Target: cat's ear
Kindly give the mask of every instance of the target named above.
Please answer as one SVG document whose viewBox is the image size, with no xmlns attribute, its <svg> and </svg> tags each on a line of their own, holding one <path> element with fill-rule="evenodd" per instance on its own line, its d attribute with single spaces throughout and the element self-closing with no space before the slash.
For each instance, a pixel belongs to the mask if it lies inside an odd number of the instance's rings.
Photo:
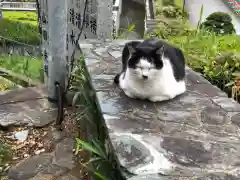
<svg viewBox="0 0 240 180">
<path fill-rule="evenodd" d="M 127 45 L 130 55 L 131 54 L 132 54 L 136 52 L 135 48 L 130 44 Z"/>
<path fill-rule="evenodd" d="M 162 45 L 158 50 L 157 48 L 156 54 L 162 56 L 164 52 L 164 45 Z"/>
</svg>

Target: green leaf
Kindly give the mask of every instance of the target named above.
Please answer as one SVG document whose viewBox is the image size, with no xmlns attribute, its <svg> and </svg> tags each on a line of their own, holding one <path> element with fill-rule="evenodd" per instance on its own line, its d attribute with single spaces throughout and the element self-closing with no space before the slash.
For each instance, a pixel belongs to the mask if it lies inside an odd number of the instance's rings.
<svg viewBox="0 0 240 180">
<path fill-rule="evenodd" d="M 132 32 L 134 30 L 135 26 L 134 24 L 132 25 L 128 28 L 128 32 Z"/>
<path fill-rule="evenodd" d="M 96 157 L 94 158 L 90 158 L 90 159 L 87 163 L 87 164 L 94 163 L 99 162 L 97 161 L 101 161 L 104 160 L 100 157 Z"/>
<path fill-rule="evenodd" d="M 81 94 L 81 92 L 79 92 L 75 93 L 75 94 L 72 101 L 72 106 L 75 106 L 78 99 Z"/>
<path fill-rule="evenodd" d="M 93 139 L 92 141 L 94 145 L 102 155 L 101 157 L 105 158 L 106 160 L 107 158 L 106 154 L 105 154 L 103 149 L 101 148 L 100 143 L 102 142 L 97 142 L 97 141 Z"/>
<path fill-rule="evenodd" d="M 89 143 L 83 141 L 79 139 L 77 139 L 77 144 L 78 146 L 82 146 L 82 148 L 83 148 L 95 154 L 96 154 L 101 157 L 101 153 L 94 147 Z"/>
<path fill-rule="evenodd" d="M 202 4 L 200 12 L 200 15 L 199 20 L 197 25 L 197 29 L 199 29 L 202 19 L 203 11 L 203 4 Z"/>
<path fill-rule="evenodd" d="M 102 180 L 109 180 L 109 179 L 102 175 L 98 172 L 88 166 L 84 164 L 82 164 L 83 166 L 96 176 Z"/>
</svg>

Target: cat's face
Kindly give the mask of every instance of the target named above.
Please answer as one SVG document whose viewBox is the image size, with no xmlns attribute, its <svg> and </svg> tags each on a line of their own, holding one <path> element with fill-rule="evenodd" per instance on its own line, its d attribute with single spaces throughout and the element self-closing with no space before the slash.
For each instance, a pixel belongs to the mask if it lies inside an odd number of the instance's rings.
<svg viewBox="0 0 240 180">
<path fill-rule="evenodd" d="M 157 73 L 161 70 L 163 66 L 163 62 L 162 60 L 164 48 L 163 46 L 159 49 L 155 49 L 151 50 L 143 48 L 141 49 L 134 49 L 131 47 L 129 47 L 130 57 L 128 61 L 128 67 L 129 69 L 132 73 L 134 75 L 139 79 L 147 81 L 148 80 L 154 79 L 157 75 Z"/>
</svg>

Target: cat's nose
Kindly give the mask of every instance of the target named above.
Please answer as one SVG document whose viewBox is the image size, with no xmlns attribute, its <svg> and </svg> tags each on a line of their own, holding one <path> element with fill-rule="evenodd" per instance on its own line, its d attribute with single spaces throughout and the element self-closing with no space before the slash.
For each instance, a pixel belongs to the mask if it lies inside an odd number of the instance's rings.
<svg viewBox="0 0 240 180">
<path fill-rule="evenodd" d="M 142 75 L 143 79 L 148 79 L 148 76 L 144 75 Z"/>
</svg>

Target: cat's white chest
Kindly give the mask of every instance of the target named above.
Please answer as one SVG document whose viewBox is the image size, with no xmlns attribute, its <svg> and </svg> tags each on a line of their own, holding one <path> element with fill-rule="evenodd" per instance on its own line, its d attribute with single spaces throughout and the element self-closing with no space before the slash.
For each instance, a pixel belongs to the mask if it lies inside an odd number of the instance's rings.
<svg viewBox="0 0 240 180">
<path fill-rule="evenodd" d="M 154 93 L 154 92 L 158 90 L 154 87 L 154 89 L 153 90 L 153 86 L 152 82 L 148 81 L 149 82 L 142 80 L 136 81 L 131 78 L 127 73 L 125 76 L 125 77 L 121 83 L 120 87 L 121 87 L 127 95 L 131 94 L 130 96 L 131 98 L 131 95 L 135 97 L 142 98 L 140 99 L 145 99 L 149 97 L 149 95 Z"/>
</svg>

